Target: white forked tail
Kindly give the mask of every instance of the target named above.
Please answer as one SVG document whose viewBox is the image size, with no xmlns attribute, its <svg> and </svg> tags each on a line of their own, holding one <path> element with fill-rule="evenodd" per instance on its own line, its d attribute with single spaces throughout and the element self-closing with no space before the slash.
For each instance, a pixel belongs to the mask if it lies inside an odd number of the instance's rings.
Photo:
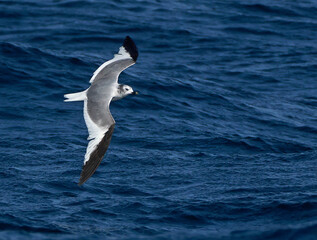
<svg viewBox="0 0 317 240">
<path fill-rule="evenodd" d="M 82 101 L 86 99 L 87 98 L 86 96 L 86 92 L 87 90 L 84 91 L 75 93 L 66 94 L 63 96 L 67 99 L 63 100 L 66 102 L 75 101 Z"/>
</svg>

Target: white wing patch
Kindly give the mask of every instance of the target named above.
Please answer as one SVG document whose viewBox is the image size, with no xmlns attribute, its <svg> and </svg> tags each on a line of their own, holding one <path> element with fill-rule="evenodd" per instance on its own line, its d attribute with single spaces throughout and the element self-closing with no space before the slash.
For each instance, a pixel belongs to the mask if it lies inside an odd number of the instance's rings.
<svg viewBox="0 0 317 240">
<path fill-rule="evenodd" d="M 89 134 L 87 140 L 90 140 L 87 147 L 84 161 L 84 165 L 89 159 L 91 154 L 96 148 L 104 136 L 104 134 L 108 131 L 109 127 L 107 128 L 101 128 L 96 125 L 90 118 L 87 109 L 87 100 L 85 100 L 84 103 L 84 117 Z"/>
<path fill-rule="evenodd" d="M 90 83 L 92 83 L 93 82 L 95 78 L 103 68 L 112 63 L 118 60 L 127 59 L 132 59 L 130 55 L 123 46 L 121 46 L 118 53 L 114 55 L 114 58 L 108 61 L 107 61 L 100 66 L 94 73 L 92 77 L 89 82 Z"/>
</svg>

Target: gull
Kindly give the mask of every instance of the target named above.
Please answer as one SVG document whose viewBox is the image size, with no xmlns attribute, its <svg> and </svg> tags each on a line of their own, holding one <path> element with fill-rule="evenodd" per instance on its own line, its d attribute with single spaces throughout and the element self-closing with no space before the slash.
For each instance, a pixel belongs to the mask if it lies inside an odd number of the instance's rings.
<svg viewBox="0 0 317 240">
<path fill-rule="evenodd" d="M 139 93 L 135 91 L 130 86 L 122 84 L 118 84 L 118 78 L 121 72 L 132 65 L 135 64 L 138 57 L 138 51 L 136 45 L 128 35 L 124 41 L 123 45 L 119 48 L 119 52 L 113 56 L 114 58 L 102 64 L 94 73 L 89 82 L 92 85 L 87 89 L 81 92 L 65 94 L 65 102 L 78 101 L 84 101 L 84 107 L 83 112 L 86 125 L 88 129 L 89 136 L 87 140 L 89 140 L 78 185 L 84 184 L 94 173 L 100 164 L 109 146 L 115 125 L 115 121 L 110 113 L 109 106 L 112 101 L 116 101 L 129 95 L 135 95 Z"/>
</svg>

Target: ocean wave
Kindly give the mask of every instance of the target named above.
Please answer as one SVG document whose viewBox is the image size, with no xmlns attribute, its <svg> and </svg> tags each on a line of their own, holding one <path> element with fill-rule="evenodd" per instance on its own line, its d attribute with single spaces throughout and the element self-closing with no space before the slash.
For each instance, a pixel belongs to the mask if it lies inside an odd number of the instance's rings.
<svg viewBox="0 0 317 240">
<path fill-rule="evenodd" d="M 263 35 L 267 36 L 269 35 L 273 35 L 280 36 L 281 34 L 281 33 L 273 31 L 255 28 L 254 29 L 245 27 L 229 27 L 224 29 L 225 31 L 234 32 L 238 34 L 246 34 Z"/>
<path fill-rule="evenodd" d="M 240 4 L 241 7 L 243 7 L 248 10 L 254 12 L 269 14 L 272 14 L 280 16 L 289 16 L 296 17 L 301 16 L 299 13 L 292 9 L 287 8 L 286 6 L 276 5 L 255 4 L 254 4 Z"/>
</svg>

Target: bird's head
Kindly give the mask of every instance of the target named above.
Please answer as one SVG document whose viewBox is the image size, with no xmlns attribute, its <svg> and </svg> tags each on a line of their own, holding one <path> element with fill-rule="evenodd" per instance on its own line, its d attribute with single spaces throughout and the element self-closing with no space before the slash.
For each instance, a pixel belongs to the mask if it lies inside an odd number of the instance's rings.
<svg viewBox="0 0 317 240">
<path fill-rule="evenodd" d="M 122 85 L 122 88 L 121 88 L 124 95 L 137 95 L 138 93 L 138 92 L 133 90 L 132 87 L 131 87 L 127 85 Z"/>
</svg>

